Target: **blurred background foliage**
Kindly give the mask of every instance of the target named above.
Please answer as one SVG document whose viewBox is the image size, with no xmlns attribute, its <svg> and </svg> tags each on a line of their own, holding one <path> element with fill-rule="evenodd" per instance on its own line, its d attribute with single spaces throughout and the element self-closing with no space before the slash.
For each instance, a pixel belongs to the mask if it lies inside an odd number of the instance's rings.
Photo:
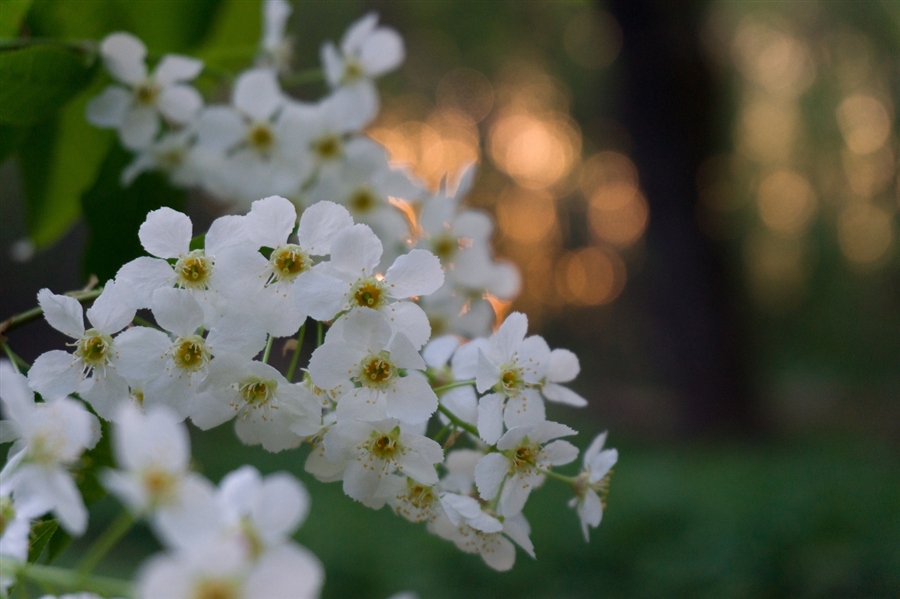
<svg viewBox="0 0 900 599">
<path fill-rule="evenodd" d="M 551 418 L 577 425 L 581 447 L 606 427 L 621 454 L 603 523 L 585 547 L 564 490 L 549 482 L 527 508 L 539 560 L 520 555 L 513 573 L 501 574 L 386 512 L 373 513 L 302 473 L 303 452 L 272 455 L 238 445 L 229 427 L 194 437 L 197 463 L 214 481 L 240 461 L 252 461 L 264 471 L 288 468 L 309 482 L 314 511 L 298 537 L 326 562 L 326 597 L 381 596 L 409 588 L 425 596 L 529 596 L 891 597 L 900 594 L 900 281 L 897 99 L 900 92 L 900 4 L 891 1 L 725 2 L 676 3 L 648 0 L 495 2 L 298 2 L 289 26 L 295 41 L 296 69 L 317 68 L 319 47 L 371 9 L 406 38 L 405 67 L 381 82 L 384 109 L 369 133 L 433 187 L 471 161 L 479 162 L 479 177 L 469 203 L 495 214 L 497 250 L 523 270 L 523 294 L 509 309 L 523 310 L 551 345 L 572 348 L 583 365 L 575 388 L 592 402 L 586 411 L 553 410 Z M 201 231 L 222 209 L 197 193 L 172 189 L 160 175 L 143 175 L 123 190 L 117 176 L 128 158 L 111 132 L 94 129 L 84 120 L 84 106 L 108 81 L 94 59 L 92 44 L 112 31 L 127 30 L 142 38 L 155 58 L 172 51 L 198 55 L 211 67 L 199 84 L 210 99 L 227 100 L 220 74 L 247 66 L 260 36 L 259 4 L 247 1 L 4 0 L 0 7 L 0 256 L 3 316 L 29 309 L 42 286 L 58 292 L 81 287 L 91 273 L 104 280 L 141 251 L 135 234 L 147 211 L 163 204 L 188 211 Z M 28 360 L 61 340 L 37 323 L 10 336 L 12 345 Z M 153 546 L 139 528 L 105 568 L 110 575 L 127 573 Z M 322 97 L 324 83 L 289 90 L 303 99 Z M 106 498 L 96 505 L 99 524 L 118 508 Z"/>
</svg>

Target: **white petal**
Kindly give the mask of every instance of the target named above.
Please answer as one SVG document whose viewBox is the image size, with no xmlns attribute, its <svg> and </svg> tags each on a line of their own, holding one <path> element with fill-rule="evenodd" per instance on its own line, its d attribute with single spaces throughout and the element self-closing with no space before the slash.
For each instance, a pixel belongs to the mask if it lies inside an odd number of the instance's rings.
<svg viewBox="0 0 900 599">
<path fill-rule="evenodd" d="M 589 483 L 595 483 L 605 476 L 616 463 L 618 459 L 618 452 L 616 448 L 602 451 L 589 463 L 590 472 Z"/>
<path fill-rule="evenodd" d="M 114 340 L 119 356 L 116 363 L 119 374 L 127 379 L 139 381 L 161 374 L 163 367 L 162 357 L 171 345 L 171 340 L 164 332 L 148 327 L 139 326 L 125 330 L 119 335 Z"/>
<path fill-rule="evenodd" d="M 530 532 L 530 528 L 522 515 L 518 515 L 504 520 L 503 532 L 524 549 L 532 558 L 536 558 L 533 545 L 529 537 Z"/>
<path fill-rule="evenodd" d="M 210 350 L 214 355 L 224 353 L 233 353 L 250 359 L 263 350 L 267 341 L 267 336 L 259 321 L 249 315 L 237 314 L 228 314 L 217 321 L 210 331 L 207 340 Z"/>
<path fill-rule="evenodd" d="M 388 320 L 392 329 L 399 335 L 404 335 L 410 342 L 414 348 L 420 348 L 429 340 L 431 333 L 431 325 L 425 312 L 420 306 L 410 301 L 401 301 L 384 306 L 379 310 Z"/>
<path fill-rule="evenodd" d="M 179 55 L 165 55 L 156 67 L 154 74 L 154 79 L 163 86 L 167 87 L 179 82 L 189 81 L 197 77 L 203 69 L 203 61 Z"/>
<path fill-rule="evenodd" d="M 503 537 L 499 537 L 497 543 L 491 546 L 489 551 L 481 551 L 480 553 L 486 564 L 495 570 L 503 572 L 509 570 L 513 567 L 515 560 L 515 549 L 512 543 Z"/>
<path fill-rule="evenodd" d="M 347 209 L 340 205 L 329 201 L 321 201 L 306 209 L 301 216 L 298 228 L 298 237 L 300 245 L 312 255 L 324 255 L 330 253 L 333 239 L 338 232 L 353 226 L 353 220 Z"/>
<path fill-rule="evenodd" d="M 157 289 L 172 286 L 175 276 L 171 265 L 162 259 L 147 257 L 140 257 L 122 266 L 116 276 L 116 284 L 129 306 L 136 309 L 148 308 L 153 292 Z"/>
<path fill-rule="evenodd" d="M 580 373 L 580 365 L 577 356 L 571 351 L 564 349 L 556 349 L 551 352 L 547 372 L 547 379 L 552 382 L 557 383 L 562 383 L 571 381 Z"/>
<path fill-rule="evenodd" d="M 316 349 L 310 359 L 308 369 L 313 382 L 322 389 L 331 389 L 348 382 L 353 373 L 353 368 L 364 356 L 363 352 L 346 343 L 338 342 L 328 342 Z"/>
<path fill-rule="evenodd" d="M 267 69 L 255 69 L 244 72 L 238 79 L 233 90 L 233 104 L 246 115 L 252 119 L 258 121 L 268 120 L 283 102 L 283 97 L 274 71 Z"/>
<path fill-rule="evenodd" d="M 253 507 L 252 514 L 252 520 L 266 538 L 275 541 L 288 536 L 305 520 L 309 512 L 310 504 L 309 494 L 296 478 L 284 472 L 277 472 L 266 477 L 262 484 L 257 501 Z"/>
<path fill-rule="evenodd" d="M 490 339 L 492 358 L 495 353 L 503 363 L 509 359 L 515 351 L 519 349 L 527 333 L 528 323 L 527 317 L 523 314 L 519 312 L 514 312 L 508 315 L 506 319 L 496 332 Z"/>
<path fill-rule="evenodd" d="M 189 246 L 192 235 L 192 224 L 190 218 L 186 215 L 167 207 L 162 207 L 149 213 L 140 228 L 138 234 L 140 240 L 145 250 L 152 255 L 161 258 L 177 258 L 189 252 Z"/>
<path fill-rule="evenodd" d="M 361 48 L 365 40 L 375 31 L 378 21 L 378 15 L 374 12 L 370 12 L 350 25 L 341 40 L 341 49 L 346 54 L 354 54 Z"/>
<path fill-rule="evenodd" d="M 291 201 L 279 196 L 272 196 L 253 202 L 251 210 L 246 217 L 246 228 L 249 239 L 258 247 L 266 247 L 273 248 L 285 244 L 296 222 L 296 209 Z"/>
<path fill-rule="evenodd" d="M 221 151 L 223 152 L 238 143 L 246 133 L 246 126 L 240 114 L 230 107 L 222 106 L 206 107 L 201 113 L 197 121 L 198 145 Z"/>
<path fill-rule="evenodd" d="M 165 89 L 158 100 L 158 109 L 166 118 L 175 123 L 182 124 L 190 123 L 197 115 L 203 106 L 203 99 L 199 92 L 192 86 L 180 84 L 171 86 Z"/>
<path fill-rule="evenodd" d="M 151 300 L 151 308 L 158 324 L 164 329 L 182 337 L 195 334 L 196 330 L 203 324 L 203 310 L 191 293 L 185 290 L 173 288 L 163 288 L 155 291 Z"/>
<path fill-rule="evenodd" d="M 336 277 L 326 274 L 319 269 L 313 268 L 312 270 L 302 273 L 295 279 L 294 286 L 295 290 L 294 297 L 300 311 L 319 321 L 331 321 L 344 306 L 346 296 L 350 290 L 351 284 Z"/>
<path fill-rule="evenodd" d="M 331 88 L 337 87 L 341 82 L 344 75 L 344 62 L 339 54 L 337 49 L 332 42 L 328 42 L 321 47 L 320 56 L 325 74 L 326 80 Z"/>
<path fill-rule="evenodd" d="M 581 396 L 565 387 L 551 383 L 546 383 L 541 390 L 543 394 L 548 400 L 577 407 L 582 407 L 586 406 L 588 402 Z"/>
<path fill-rule="evenodd" d="M 396 418 L 406 423 L 413 424 L 426 422 L 437 409 L 438 401 L 437 396 L 423 377 L 410 375 L 396 381 L 394 393 L 387 392 L 387 415 L 392 418 Z"/>
<path fill-rule="evenodd" d="M 63 295 L 54 294 L 47 288 L 38 291 L 38 302 L 48 323 L 54 328 L 70 337 L 77 339 L 84 333 L 84 319 L 82 305 L 74 298 Z"/>
<path fill-rule="evenodd" d="M 586 542 L 589 542 L 589 527 L 597 527 L 601 523 L 603 512 L 602 503 L 599 497 L 593 489 L 587 489 L 581 504 L 579 505 L 578 514 L 581 521 L 582 531 Z"/>
<path fill-rule="evenodd" d="M 121 330 L 131 323 L 134 318 L 136 309 L 130 306 L 127 300 L 127 296 L 122 289 L 117 287 L 114 281 L 107 283 L 101 294 L 86 312 L 87 318 L 94 327 L 108 334 L 113 334 Z"/>
<path fill-rule="evenodd" d="M 509 459 L 498 453 L 490 453 L 481 458 L 475 468 L 475 481 L 480 495 L 484 500 L 489 501 L 495 498 L 509 470 L 510 466 Z"/>
<path fill-rule="evenodd" d="M 382 27 L 373 32 L 366 40 L 362 47 L 361 58 L 361 63 L 366 74 L 373 78 L 395 69 L 403 62 L 405 55 L 403 40 L 397 32 L 389 28 Z"/>
<path fill-rule="evenodd" d="M 391 296 L 399 299 L 422 295 L 427 295 L 437 290 L 444 283 L 444 274 L 439 260 L 433 253 L 419 249 L 414 249 L 410 253 L 399 256 L 385 274 L 384 281 L 387 285 Z"/>
<path fill-rule="evenodd" d="M 549 462 L 555 466 L 568 464 L 577 459 L 578 455 L 578 449 L 567 441 L 557 440 L 546 445 L 543 449 Z"/>
<path fill-rule="evenodd" d="M 452 335 L 444 335 L 431 340 L 422 351 L 422 356 L 427 365 L 432 368 L 441 368 L 447 365 L 456 350 L 459 346 L 459 339 Z"/>
<path fill-rule="evenodd" d="M 357 224 L 336 235 L 333 241 L 331 260 L 329 264 L 333 268 L 354 278 L 359 278 L 371 274 L 381 259 L 383 248 L 381 241 L 373 231 L 367 225 Z"/>
<path fill-rule="evenodd" d="M 537 424 L 545 420 L 546 416 L 545 406 L 543 400 L 535 390 L 531 389 L 525 389 L 516 397 L 508 399 L 504 412 L 504 422 L 508 428 Z"/>
<path fill-rule="evenodd" d="M 143 43 L 133 35 L 123 32 L 110 34 L 102 41 L 100 49 L 104 64 L 113 77 L 123 82 L 134 85 L 143 82 L 147 76 L 146 67 L 144 63 L 147 51 Z"/>
<path fill-rule="evenodd" d="M 237 215 L 224 215 L 214 220 L 206 234 L 204 240 L 204 244 L 205 252 L 214 256 L 223 250 L 230 249 L 239 245 L 246 244 L 248 240 L 245 229 L 245 217 Z"/>
<path fill-rule="evenodd" d="M 481 438 L 490 445 L 497 443 L 503 433 L 503 397 L 499 394 L 493 393 L 485 396 L 480 399 L 478 407 L 478 430 Z"/>
<path fill-rule="evenodd" d="M 76 366 L 76 361 L 73 355 L 61 350 L 52 350 L 39 356 L 28 373 L 29 381 L 32 388 L 43 396 L 47 400 L 64 397 L 78 390 L 83 380 L 80 371 Z"/>
<path fill-rule="evenodd" d="M 122 124 L 133 97 L 129 91 L 119 86 L 110 85 L 100 95 L 91 99 L 86 108 L 87 121 L 96 126 L 104 128 L 119 128 Z"/>
<path fill-rule="evenodd" d="M 132 106 L 126 113 L 119 131 L 120 140 L 125 147 L 131 150 L 139 150 L 147 147 L 153 142 L 160 128 L 160 121 L 157 111 L 154 107 Z"/>
<path fill-rule="evenodd" d="M 311 599 L 319 597 L 324 580 L 324 569 L 317 557 L 304 548 L 293 544 L 287 544 L 269 551 L 262 556 L 248 576 L 245 589 L 246 597 L 257 597 Z"/>
<path fill-rule="evenodd" d="M 410 341 L 402 334 L 397 333 L 392 337 L 389 347 L 389 351 L 394 364 L 400 368 L 412 370 L 424 370 L 426 366 L 425 362 Z"/>
</svg>

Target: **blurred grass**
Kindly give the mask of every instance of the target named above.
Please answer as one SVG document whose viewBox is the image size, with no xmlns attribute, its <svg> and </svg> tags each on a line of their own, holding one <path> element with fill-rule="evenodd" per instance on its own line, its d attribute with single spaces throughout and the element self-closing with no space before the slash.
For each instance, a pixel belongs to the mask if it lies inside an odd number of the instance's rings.
<svg viewBox="0 0 900 599">
<path fill-rule="evenodd" d="M 493 572 L 476 556 L 462 554 L 451 545 L 385 510 L 376 513 L 345 497 L 339 484 L 320 484 L 301 471 L 306 451 L 271 454 L 236 443 L 229 425 L 194 437 L 194 454 L 204 473 L 215 481 L 240 463 L 253 463 L 262 471 L 289 470 L 299 474 L 312 494 L 312 512 L 296 537 L 324 562 L 326 569 L 325 598 L 385 597 L 402 590 L 415 590 L 422 598 L 547 597 L 900 597 L 900 460 L 895 448 L 858 439 L 838 438 L 758 444 L 687 444 L 660 446 L 618 444 L 621 458 L 613 476 L 607 511 L 590 544 L 584 544 L 574 512 L 565 506 L 570 490 L 552 480 L 533 495 L 526 509 L 538 558 L 536 562 L 520 551 L 514 569 L 508 573 Z M 156 550 L 145 529 L 136 529 L 99 572 L 128 577 L 140 558 Z M 98 504 L 91 531 L 99 531 L 118 508 L 110 498 Z M 73 561 L 89 538 L 72 547 Z M 590 437 L 582 432 L 578 445 L 586 444 Z"/>
</svg>

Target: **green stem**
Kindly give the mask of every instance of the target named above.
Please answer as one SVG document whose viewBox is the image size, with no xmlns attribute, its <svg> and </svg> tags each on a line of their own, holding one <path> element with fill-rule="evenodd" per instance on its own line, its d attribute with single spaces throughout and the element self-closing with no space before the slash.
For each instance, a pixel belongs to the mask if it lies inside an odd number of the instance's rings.
<svg viewBox="0 0 900 599">
<path fill-rule="evenodd" d="M 132 585 L 126 581 L 106 577 L 92 576 L 78 577 L 74 571 L 58 567 L 38 564 L 17 564 L 8 560 L 0 560 L 0 565 L 3 573 L 12 577 L 28 579 L 42 586 L 47 585 L 72 591 L 86 591 L 93 592 L 106 597 L 132 597 L 134 593 Z"/>
<path fill-rule="evenodd" d="M 39 306 L 13 316 L 0 324 L 0 336 L 5 335 L 7 332 L 27 323 L 39 319 L 43 314 L 43 309 Z M 68 293 L 64 295 L 74 298 L 80 302 L 83 303 L 96 299 L 104 290 L 100 288 L 87 291 Z"/>
<path fill-rule="evenodd" d="M 544 469 L 538 468 L 537 471 L 551 478 L 564 482 L 570 485 L 574 485 L 576 483 L 577 477 L 561 475 L 551 470 Z"/>
<path fill-rule="evenodd" d="M 100 561 L 131 528 L 135 522 L 135 518 L 129 511 L 123 511 L 94 543 L 90 548 L 82 561 L 77 568 L 78 581 L 87 579 L 90 574 Z"/>
<path fill-rule="evenodd" d="M 439 403 L 438 410 L 448 418 L 455 425 L 478 437 L 479 435 L 477 428 L 471 424 L 461 419 L 443 405 Z"/>
<path fill-rule="evenodd" d="M 434 436 L 433 440 L 436 442 L 440 442 L 440 440 L 450 429 L 452 425 L 451 424 L 447 424 L 440 429 Z"/>
<path fill-rule="evenodd" d="M 465 381 L 460 381 L 452 383 L 447 384 L 439 387 L 434 388 L 433 391 L 437 394 L 456 388 L 468 386 L 475 384 L 475 380 L 469 380 Z"/>
<path fill-rule="evenodd" d="M 306 323 L 304 322 L 299 331 L 297 338 L 297 345 L 294 350 L 290 365 L 285 376 L 288 382 L 292 382 L 293 376 L 297 365 L 303 342 L 305 334 Z"/>
<path fill-rule="evenodd" d="M 274 341 L 274 337 L 271 335 L 269 335 L 267 343 L 264 352 L 262 360 L 263 363 L 268 363 L 271 351 Z"/>
<path fill-rule="evenodd" d="M 324 325 L 322 321 L 317 321 L 317 347 L 321 346 L 323 342 L 324 334 Z"/>
<path fill-rule="evenodd" d="M 6 354 L 10 361 L 13 369 L 15 373 L 20 374 L 21 372 L 19 368 L 17 357 L 8 344 L 4 341 L 0 341 L 0 345 L 2 345 L 3 350 Z"/>
<path fill-rule="evenodd" d="M 504 477 L 503 481 L 498 489 L 496 494 L 489 504 L 490 511 L 496 513 L 497 509 L 503 489 L 509 477 Z"/>
<path fill-rule="evenodd" d="M 156 329 L 159 329 L 159 327 L 153 323 L 141 317 L 137 316 L 133 317 L 133 322 L 139 325 Z"/>
</svg>

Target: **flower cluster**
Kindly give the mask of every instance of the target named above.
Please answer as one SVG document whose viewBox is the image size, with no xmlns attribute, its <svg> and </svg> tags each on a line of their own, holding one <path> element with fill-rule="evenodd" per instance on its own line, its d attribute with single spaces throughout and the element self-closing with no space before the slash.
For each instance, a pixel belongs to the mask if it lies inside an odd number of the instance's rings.
<svg viewBox="0 0 900 599">
<path fill-rule="evenodd" d="M 289 537 L 306 516 L 309 502 L 304 488 L 288 474 L 262 475 L 245 465 L 215 486 L 191 469 L 185 419 L 204 431 L 233 419 L 237 438 L 274 452 L 310 446 L 304 469 L 322 482 L 341 482 L 346 495 L 376 510 L 385 506 L 502 571 L 513 567 L 516 544 L 534 558 L 524 509 L 531 492 L 551 477 L 570 484 L 585 537 L 599 524 L 616 450 L 602 450 L 605 433 L 589 447 L 577 477 L 553 470 L 577 460 L 578 450 L 565 439 L 577 431 L 546 419 L 545 401 L 583 408 L 588 402 L 566 386 L 581 370 L 577 356 L 528 333 L 527 316 L 514 312 L 495 327 L 489 296 L 511 299 L 519 289 L 516 269 L 494 259 L 490 243 L 493 222 L 484 214 L 461 206 L 476 174 L 468 167 L 454 191 L 444 184 L 435 194 L 387 162 L 386 152 L 361 131 L 378 110 L 372 79 L 396 67 L 403 58 L 402 40 L 370 15 L 349 28 L 340 45 L 326 44 L 322 51 L 324 75 L 333 93 L 314 106 L 287 97 L 278 78 L 288 72 L 289 44 L 283 35 L 290 8 L 280 0 L 265 2 L 266 28 L 256 66 L 237 77 L 230 106 L 207 106 L 189 83 L 204 67 L 191 57 L 165 56 L 149 75 L 144 45 L 128 34 L 113 34 L 100 44 L 104 63 L 116 82 L 90 104 L 87 117 L 96 125 L 112 127 L 137 158 L 122 176 L 126 183 L 145 169 L 165 169 L 175 184 L 197 186 L 244 212 L 220 217 L 200 236 L 188 216 L 165 207 L 149 213 L 138 234 L 146 255 L 123 265 L 85 312 L 79 299 L 42 289 L 37 300 L 49 325 L 71 338 L 71 351 L 52 350 L 40 356 L 23 377 L 8 363 L 1 364 L 3 413 L 0 442 L 14 441 L 2 478 L 0 555 L 24 562 L 31 521 L 52 511 L 69 534 L 83 534 L 88 516 L 70 471 L 100 437 L 100 420 L 111 422 L 116 468 L 102 472 L 102 482 L 134 518 L 145 518 L 166 550 L 143 565 L 136 584 L 140 597 L 316 597 L 323 580 L 321 564 Z M 284 372 L 268 364 L 276 341 L 292 359 Z M 306 366 L 298 361 L 309 336 L 317 337 Z"/>
</svg>

